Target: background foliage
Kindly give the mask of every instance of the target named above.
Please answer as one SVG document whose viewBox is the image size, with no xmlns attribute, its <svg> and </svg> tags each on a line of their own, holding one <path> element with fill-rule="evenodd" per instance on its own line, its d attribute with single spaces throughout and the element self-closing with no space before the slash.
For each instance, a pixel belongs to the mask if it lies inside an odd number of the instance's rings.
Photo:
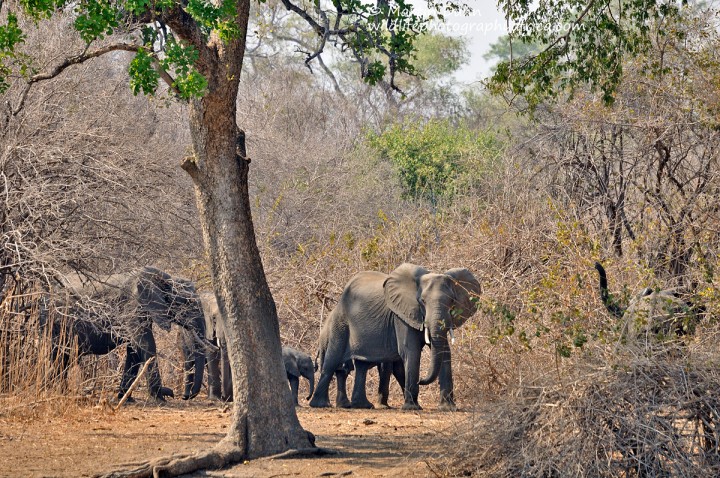
<svg viewBox="0 0 720 478">
<path fill-rule="evenodd" d="M 403 100 L 382 86 L 373 89 L 351 73 L 352 61 L 310 71 L 298 60 L 305 46 L 276 34 L 283 18 L 273 1 L 255 8 L 250 67 L 243 73 L 238 122 L 248 130 L 254 216 L 264 264 L 280 314 L 282 342 L 314 353 L 319 327 L 354 272 L 367 269 L 389 271 L 406 260 L 440 272 L 460 265 L 473 270 L 483 286 L 480 312 L 458 331 L 452 353 L 457 401 L 461 406 L 492 414 L 497 433 L 488 434 L 469 423 L 443 459 L 449 474 L 482 473 L 499 476 L 600 476 L 717 475 L 718 411 L 715 389 L 720 388 L 717 315 L 720 311 L 718 187 L 718 35 L 707 11 L 684 10 L 672 23 L 663 15 L 647 19 L 655 34 L 632 47 L 633 58 L 605 57 L 606 74 L 620 80 L 609 89 L 605 76 L 592 79 L 597 89 L 577 81 L 572 96 L 552 81 L 539 85 L 556 93 L 551 102 L 534 87 L 520 89 L 514 82 L 495 90 L 515 99 L 511 108 L 479 89 L 460 88 L 449 76 L 468 57 L 464 43 L 438 36 L 420 37 L 417 67 L 427 79 L 398 75 L 397 82 L 407 95 Z M 58 393 L 46 382 L 47 355 L 34 323 L 38 292 L 57 275 L 78 269 L 90 274 L 153 264 L 197 281 L 201 288 L 209 289 L 189 181 L 177 166 L 189 141 L 181 105 L 163 100 L 163 90 L 149 102 L 126 91 L 130 76 L 107 58 L 74 69 L 59 80 L 31 90 L 22 112 L 3 111 L 0 167 L 0 352 L 2 401 L 33 404 Z M 640 289 L 672 287 L 705 308 L 697 330 L 677 355 L 658 357 L 623 348 L 620 321 L 611 317 L 599 301 L 594 261 L 606 264 L 612 293 L 624 304 Z M 122 358 L 88 359 L 73 369 L 67 403 L 95 403 L 113 390 Z M 66 33 L 69 16 L 59 23 L 46 22 L 18 55 L 43 53 L 46 62 L 59 52 L 49 45 L 82 45 L 82 38 Z M 181 382 L 173 334 L 162 338 L 160 357 L 163 377 L 177 389 Z M 570 35 L 583 49 L 605 38 L 604 12 L 592 10 L 592 19 L 602 27 L 594 38 Z M 3 100 L 15 101 L 22 92 L 22 84 L 8 84 Z M 434 403 L 437 386 L 422 388 L 421 403 Z M 535 106 L 532 118 L 514 114 L 529 104 Z M 563 73 L 570 67 L 549 59 L 552 69 Z M 628 29 L 624 41 L 636 41 Z M 505 59 L 503 44 L 495 54 Z"/>
</svg>

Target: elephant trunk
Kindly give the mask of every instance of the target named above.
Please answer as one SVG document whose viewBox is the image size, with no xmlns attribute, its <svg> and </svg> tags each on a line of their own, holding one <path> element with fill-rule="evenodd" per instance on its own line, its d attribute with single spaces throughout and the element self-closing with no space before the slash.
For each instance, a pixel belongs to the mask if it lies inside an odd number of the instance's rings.
<svg viewBox="0 0 720 478">
<path fill-rule="evenodd" d="M 306 374 L 305 378 L 308 380 L 309 384 L 309 393 L 306 399 L 306 400 L 310 400 L 314 392 L 315 383 L 314 378 L 314 370 L 312 369 Z"/>
<path fill-rule="evenodd" d="M 438 378 L 444 363 L 451 361 L 451 354 L 449 345 L 447 339 L 447 330 L 431 330 L 431 340 L 430 338 L 432 354 L 431 363 L 431 368 L 427 376 L 418 381 L 420 385 L 427 385 L 432 383 Z"/>
</svg>

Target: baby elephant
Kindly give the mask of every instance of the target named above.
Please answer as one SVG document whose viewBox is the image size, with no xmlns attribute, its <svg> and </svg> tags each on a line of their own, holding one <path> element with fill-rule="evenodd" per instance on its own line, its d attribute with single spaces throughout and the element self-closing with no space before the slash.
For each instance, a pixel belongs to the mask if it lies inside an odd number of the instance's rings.
<svg viewBox="0 0 720 478">
<path fill-rule="evenodd" d="M 306 400 L 310 399 L 314 391 L 314 366 L 311 357 L 306 353 L 290 347 L 282 347 L 282 356 L 294 401 L 295 405 L 298 405 L 298 396 L 299 376 L 305 377 L 309 383 L 309 394 Z"/>
</svg>

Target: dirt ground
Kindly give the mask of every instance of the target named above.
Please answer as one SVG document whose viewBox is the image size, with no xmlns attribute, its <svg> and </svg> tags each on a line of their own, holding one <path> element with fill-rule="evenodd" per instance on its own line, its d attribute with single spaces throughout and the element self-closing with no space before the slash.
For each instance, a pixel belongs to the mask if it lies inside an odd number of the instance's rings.
<svg viewBox="0 0 720 478">
<path fill-rule="evenodd" d="M 135 462 L 179 452 L 189 452 L 211 446 L 223 438 L 230 419 L 230 409 L 215 402 L 197 399 L 191 402 L 171 401 L 166 405 L 139 402 L 114 412 L 110 406 L 74 408 L 66 413 L 45 418 L 20 418 L 16 415 L 0 414 L 0 477 L 78 477 L 91 476 L 114 469 L 124 463 Z M 442 413 L 430 406 L 420 412 L 404 412 L 397 409 L 372 410 L 312 409 L 303 406 L 297 409 L 302 426 L 316 435 L 316 445 L 338 453 L 317 458 L 301 458 L 251 461 L 226 470 L 198 473 L 192 476 L 268 478 L 285 476 L 298 477 L 339 476 L 379 477 L 437 476 L 447 440 L 457 434 L 471 412 Z"/>
</svg>

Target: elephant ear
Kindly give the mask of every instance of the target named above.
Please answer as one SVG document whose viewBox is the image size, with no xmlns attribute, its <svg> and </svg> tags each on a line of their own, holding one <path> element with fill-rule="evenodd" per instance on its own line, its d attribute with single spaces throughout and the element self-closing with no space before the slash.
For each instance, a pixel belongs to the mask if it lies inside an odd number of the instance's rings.
<svg viewBox="0 0 720 478">
<path fill-rule="evenodd" d="M 206 329 L 204 315 L 202 311 L 202 304 L 193 281 L 184 278 L 172 277 L 170 282 L 171 292 L 166 298 L 173 312 L 168 316 L 171 320 L 184 328 L 195 328 L 202 327 L 204 332 Z"/>
<path fill-rule="evenodd" d="M 385 301 L 389 309 L 401 318 L 405 323 L 418 330 L 422 330 L 425 316 L 424 308 L 418 300 L 419 294 L 419 278 L 428 273 L 425 268 L 412 264 L 404 263 L 391 272 L 384 284 Z"/>
<path fill-rule="evenodd" d="M 216 322 L 219 318 L 219 311 L 217 302 L 214 293 L 202 293 L 199 297 L 202 307 L 205 321 L 206 333 L 206 337 L 212 339 L 216 337 Z"/>
<path fill-rule="evenodd" d="M 481 288 L 480 284 L 474 276 L 468 269 L 462 268 L 454 268 L 445 272 L 445 275 L 450 276 L 454 283 L 454 287 L 455 303 L 452 308 L 453 324 L 456 327 L 461 325 L 475 313 L 477 309 L 477 299 L 481 292 Z"/>
<path fill-rule="evenodd" d="M 297 366 L 295 358 L 287 350 L 283 350 L 283 360 L 285 368 L 287 374 L 297 377 L 302 376 Z"/>
<path fill-rule="evenodd" d="M 135 284 L 137 301 L 142 311 L 151 316 L 155 323 L 164 330 L 169 331 L 171 327 L 171 322 L 168 316 L 170 305 L 167 298 L 173 295 L 172 277 L 168 274 L 158 269 L 150 267 L 144 267 L 138 274 Z"/>
</svg>

